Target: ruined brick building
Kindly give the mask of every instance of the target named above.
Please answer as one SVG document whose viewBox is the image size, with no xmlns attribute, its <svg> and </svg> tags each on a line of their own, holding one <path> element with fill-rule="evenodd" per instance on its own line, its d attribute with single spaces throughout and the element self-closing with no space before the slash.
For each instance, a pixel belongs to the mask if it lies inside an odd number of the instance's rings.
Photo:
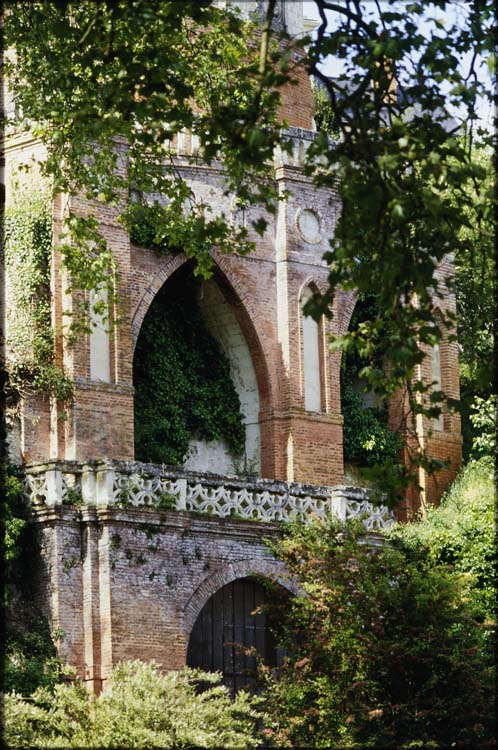
<svg viewBox="0 0 498 750">
<path fill-rule="evenodd" d="M 262 616 L 249 616 L 265 592 L 251 576 L 270 577 L 292 592 L 295 586 L 269 552 L 262 538 L 274 532 L 274 523 L 300 513 L 363 515 L 373 532 L 389 520 L 384 511 L 369 504 L 366 490 L 344 487 L 339 352 L 328 352 L 327 334 L 347 330 L 356 301 L 354 293 L 337 292 L 333 319 L 319 324 L 303 316 L 302 307 L 311 292 L 327 288 L 327 265 L 322 261 L 341 206 L 331 190 L 315 188 L 301 167 L 313 134 L 313 91 L 304 70 L 297 86 L 285 91 L 282 114 L 288 122 L 293 153 L 275 153 L 274 180 L 290 196 L 281 202 L 263 238 L 254 235 L 256 250 L 251 256 L 219 255 L 213 250 L 217 273 L 205 285 L 200 307 L 207 325 L 229 360 L 246 425 L 245 463 L 256 476 L 239 475 L 222 443 L 192 440 L 190 456 L 183 469 L 135 462 L 133 357 L 143 322 L 159 291 L 177 282 L 187 261 L 184 253 L 169 255 L 134 245 L 117 218 L 120 208 L 107 208 L 100 213 L 101 229 L 119 264 L 120 323 L 111 334 L 99 323 L 69 347 L 62 336 L 63 310 L 78 300 L 68 298 L 59 256 L 52 253 L 50 303 L 58 357 L 74 384 L 74 397 L 63 419 L 60 406 L 42 393 L 24 398 L 12 423 L 12 455 L 26 466 L 26 486 L 39 533 L 40 559 L 33 571 L 37 594 L 53 630 L 60 629 L 59 652 L 98 691 L 113 665 L 126 658 L 157 659 L 165 668 L 177 668 L 186 663 L 221 669 L 234 687 L 244 683 L 244 665 L 232 649 L 222 644 L 239 639 L 264 651 L 272 650 Z M 191 156 L 196 150 L 195 139 L 183 132 L 175 141 L 177 168 L 187 176 L 195 194 L 249 227 L 254 215 L 237 212 L 223 193 L 220 164 L 192 168 Z M 460 459 L 460 430 L 457 416 L 445 412 L 428 437 L 428 424 L 421 425 L 421 434 L 431 454 L 452 461 L 436 485 L 426 482 L 427 499 L 435 499 L 455 473 Z M 448 396 L 458 398 L 457 345 L 446 340 L 426 360 L 424 378 L 439 381 Z M 6 144 L 7 177 L 41 149 L 28 131 L 9 132 Z M 59 235 L 64 211 L 86 212 L 85 201 L 61 195 L 52 205 L 54 239 Z M 287 31 L 296 35 L 304 29 L 301 3 L 285 4 Z M 176 498 L 173 510 L 158 507 L 163 495 Z M 436 304 L 454 309 L 455 299 L 450 293 Z M 9 322 L 9 280 L 7 272 L 7 338 Z M 441 268 L 442 279 L 450 267 Z"/>
</svg>

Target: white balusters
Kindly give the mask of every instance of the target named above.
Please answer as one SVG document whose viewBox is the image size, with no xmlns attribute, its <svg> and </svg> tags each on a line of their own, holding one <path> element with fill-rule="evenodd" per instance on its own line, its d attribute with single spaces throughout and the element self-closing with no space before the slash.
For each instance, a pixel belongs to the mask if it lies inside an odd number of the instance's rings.
<svg viewBox="0 0 498 750">
<path fill-rule="evenodd" d="M 385 507 L 372 504 L 368 490 L 341 486 L 332 488 L 304 485 L 279 481 L 220 476 L 172 469 L 148 464 L 112 461 L 92 464 L 82 464 L 51 461 L 46 464 L 27 467 L 24 484 L 26 497 L 31 503 L 39 505 L 83 504 L 114 505 L 121 507 L 147 507 L 159 509 L 185 511 L 218 516 L 272 522 L 299 519 L 325 518 L 331 513 L 344 522 L 352 518 L 360 518 L 368 531 L 376 531 L 391 526 L 395 516 Z"/>
</svg>

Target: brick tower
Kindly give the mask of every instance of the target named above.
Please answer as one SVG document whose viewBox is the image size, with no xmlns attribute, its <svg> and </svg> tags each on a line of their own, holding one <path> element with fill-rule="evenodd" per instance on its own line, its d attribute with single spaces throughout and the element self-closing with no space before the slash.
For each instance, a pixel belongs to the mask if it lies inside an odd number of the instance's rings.
<svg viewBox="0 0 498 750">
<path fill-rule="evenodd" d="M 101 230 L 118 264 L 119 325 L 111 332 L 95 317 L 92 333 L 82 335 L 69 347 L 63 335 L 64 311 L 82 303 L 77 291 L 69 295 L 59 255 L 52 253 L 50 291 L 51 316 L 58 360 L 75 384 L 72 402 L 63 408 L 44 394 L 24 396 L 12 421 L 11 456 L 26 467 L 26 489 L 32 505 L 41 549 L 35 589 L 53 630 L 61 628 L 60 652 L 98 692 L 114 664 L 125 658 L 157 659 L 165 668 L 177 668 L 189 661 L 210 668 L 225 668 L 228 657 L 220 644 L 222 656 L 197 657 L 209 608 L 223 612 L 223 623 L 232 622 L 263 596 L 249 576 L 256 574 L 272 578 L 292 592 L 294 587 L 261 539 L 275 532 L 274 522 L 311 511 L 319 515 L 333 510 L 341 516 L 363 515 L 372 531 L 389 522 L 388 514 L 370 505 L 365 490 L 344 487 L 339 352 L 328 351 L 327 334 L 347 331 L 355 304 L 355 293 L 337 292 L 333 319 L 316 323 L 302 314 L 303 304 L 313 292 L 326 290 L 328 270 L 322 259 L 341 209 L 335 192 L 316 188 L 302 170 L 304 159 L 313 137 L 313 91 L 304 70 L 298 84 L 283 92 L 282 111 L 293 146 L 292 153 L 275 153 L 274 178 L 283 197 L 262 239 L 253 233 L 257 251 L 247 257 L 212 253 L 216 266 L 214 278 L 205 283 L 200 305 L 206 324 L 229 360 L 246 425 L 246 463 L 257 476 L 240 476 L 223 444 L 192 439 L 189 457 L 184 467 L 167 467 L 135 462 L 133 355 L 143 322 L 158 292 L 180 275 L 188 260 L 183 253 L 165 254 L 134 245 L 117 218 L 123 207 L 100 209 Z M 221 164 L 192 166 L 196 140 L 186 131 L 174 140 L 176 166 L 198 198 L 250 228 L 258 208 L 240 212 L 223 193 Z M 419 427 L 432 455 L 453 460 L 437 488 L 427 483 L 427 496 L 432 499 L 453 476 L 460 457 L 459 423 L 456 417 L 445 413 L 428 439 L 428 424 Z M 438 380 L 449 397 L 458 398 L 457 346 L 444 339 L 439 350 L 426 358 L 424 377 Z M 6 142 L 7 177 L 41 151 L 31 132 L 9 132 Z M 54 246 L 67 210 L 83 214 L 89 207 L 79 198 L 60 196 L 52 205 Z M 291 35 L 303 33 L 302 4 L 283 3 L 279 18 Z M 165 494 L 175 497 L 175 508 L 160 507 Z M 454 310 L 455 300 L 449 291 L 443 305 Z M 7 268 L 6 295 L 9 312 L 9 272 Z M 247 12 L 258 3 L 244 3 Z M 201 640 L 191 642 L 194 629 Z M 235 688 L 240 675 L 230 678 Z"/>
</svg>

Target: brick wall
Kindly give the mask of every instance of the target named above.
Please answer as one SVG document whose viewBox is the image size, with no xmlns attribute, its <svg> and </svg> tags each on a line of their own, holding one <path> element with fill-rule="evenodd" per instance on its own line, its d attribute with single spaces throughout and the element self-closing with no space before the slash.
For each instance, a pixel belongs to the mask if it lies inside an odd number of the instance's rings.
<svg viewBox="0 0 498 750">
<path fill-rule="evenodd" d="M 189 637 L 197 616 L 208 599 L 225 584 L 252 574 L 258 574 L 277 581 L 291 591 L 296 592 L 296 584 L 286 576 L 283 566 L 273 558 L 262 538 L 277 534 L 275 526 L 265 523 L 229 520 L 173 511 L 161 512 L 151 509 L 123 509 L 112 507 L 86 507 L 80 512 L 61 506 L 34 510 L 34 520 L 40 545 L 41 563 L 36 568 L 34 586 L 52 630 L 60 628 L 63 632 L 58 644 L 61 657 L 76 667 L 79 675 L 98 693 L 114 664 L 125 659 L 157 660 L 166 669 L 179 669 L 185 664 Z"/>
</svg>

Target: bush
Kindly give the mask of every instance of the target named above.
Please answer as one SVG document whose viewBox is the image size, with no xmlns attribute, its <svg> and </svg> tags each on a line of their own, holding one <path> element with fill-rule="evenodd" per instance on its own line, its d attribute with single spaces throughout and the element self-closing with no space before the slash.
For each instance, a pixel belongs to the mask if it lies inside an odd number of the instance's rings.
<svg viewBox="0 0 498 750">
<path fill-rule="evenodd" d="M 419 522 L 396 526 L 390 534 L 391 541 L 399 545 L 415 559 L 420 558 L 428 564 L 445 564 L 451 566 L 455 572 L 464 576 L 469 588 L 471 600 L 476 608 L 476 616 L 492 621 L 496 618 L 495 584 L 496 566 L 495 526 L 494 521 L 495 493 L 493 464 L 488 457 L 467 464 L 443 497 L 439 507 L 429 506 Z"/>
<path fill-rule="evenodd" d="M 443 565 L 386 544 L 382 548 L 372 549 L 360 524 L 341 526 L 333 520 L 295 528 L 277 545 L 277 554 L 300 580 L 304 595 L 294 598 L 279 637 L 291 653 L 279 670 L 262 670 L 270 719 L 265 732 L 269 745 L 343 748 L 488 747 L 493 738 L 492 716 L 493 674 L 491 654 L 484 627 L 476 620 L 467 602 L 468 588 L 466 579 Z"/>
<path fill-rule="evenodd" d="M 497 410 L 498 402 L 496 394 L 493 394 L 486 399 L 476 396 L 471 406 L 470 420 L 476 434 L 473 440 L 471 454 L 474 459 L 482 458 L 486 456 L 493 458 L 496 453 Z"/>
<path fill-rule="evenodd" d="M 4 625 L 2 689 L 28 695 L 40 686 L 53 686 L 61 677 L 62 665 L 57 656 L 47 621 L 32 601 L 29 590 L 32 576 L 32 562 L 34 555 L 34 544 L 33 528 L 27 524 L 27 510 L 23 497 L 19 470 L 12 466 L 3 464 L 0 468 L 0 480 L 4 494 L 2 502 L 2 514 L 4 557 Z"/>
<path fill-rule="evenodd" d="M 343 433 L 345 461 L 364 467 L 373 467 L 383 462 L 396 460 L 402 446 L 401 438 L 390 429 L 387 424 L 387 417 L 384 410 L 365 407 L 359 394 L 348 384 L 344 382 L 342 388 L 342 408 L 344 419 L 344 429 Z"/>
<path fill-rule="evenodd" d="M 256 708 L 261 699 L 248 697 L 243 691 L 232 701 L 226 688 L 220 684 L 221 676 L 188 669 L 163 674 L 155 663 L 143 663 L 136 661 L 122 663 L 114 669 L 110 679 L 110 690 L 94 698 L 79 681 L 69 685 L 58 685 L 52 690 L 38 689 L 28 702 L 16 694 L 7 695 L 5 702 L 5 741 L 10 748 L 86 747 L 91 748 L 181 748 L 204 747 L 252 748 L 258 745 L 253 733 L 260 714 Z M 196 688 L 200 682 L 210 686 L 201 692 Z"/>
</svg>

